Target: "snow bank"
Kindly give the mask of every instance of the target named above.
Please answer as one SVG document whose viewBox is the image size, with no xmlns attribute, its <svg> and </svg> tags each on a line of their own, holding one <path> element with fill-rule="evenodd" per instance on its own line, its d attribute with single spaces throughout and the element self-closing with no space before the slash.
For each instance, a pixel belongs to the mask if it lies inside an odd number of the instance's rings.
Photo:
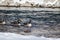
<svg viewBox="0 0 60 40">
<path fill-rule="evenodd" d="M 0 31 L 0 40 L 60 40 L 60 38 L 48 38 L 42 37 L 30 36 L 26 36 L 18 34 L 10 33 L 1 33 Z"/>
<path fill-rule="evenodd" d="M 38 5 L 42 5 L 42 6 L 56 6 L 56 7 L 60 7 L 60 0 L 0 0 L 0 5 L 12 5 L 13 4 L 13 5 L 20 5 L 21 4 L 21 5 L 25 5 L 28 6 L 28 5 L 30 6 L 31 4 L 36 5 L 37 3 Z M 8 3 L 10 3 L 8 4 Z M 27 3 L 26 3 L 27 2 Z M 27 4 L 27 5 L 26 4 Z"/>
</svg>

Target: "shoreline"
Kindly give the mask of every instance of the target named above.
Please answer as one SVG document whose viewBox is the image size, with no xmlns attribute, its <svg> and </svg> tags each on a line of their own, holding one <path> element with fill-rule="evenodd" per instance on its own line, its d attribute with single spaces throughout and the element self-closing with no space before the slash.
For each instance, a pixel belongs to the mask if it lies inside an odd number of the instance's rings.
<svg viewBox="0 0 60 40">
<path fill-rule="evenodd" d="M 46 6 L 18 6 L 14 5 L 10 6 L 11 5 L 7 6 L 9 5 L 0 5 L 0 7 L 17 7 L 15 8 L 22 7 L 26 7 L 37 8 L 54 8 L 52 9 L 56 8 L 60 8 L 60 6 L 58 7 L 48 6 L 44 7 Z"/>
</svg>

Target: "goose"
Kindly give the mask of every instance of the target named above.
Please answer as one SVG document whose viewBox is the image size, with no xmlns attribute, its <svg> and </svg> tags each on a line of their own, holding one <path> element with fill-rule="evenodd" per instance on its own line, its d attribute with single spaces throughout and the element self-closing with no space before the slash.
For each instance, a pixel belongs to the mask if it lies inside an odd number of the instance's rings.
<svg viewBox="0 0 60 40">
<path fill-rule="evenodd" d="M 30 28 L 32 26 L 31 21 L 31 19 L 29 22 L 23 23 L 24 26 L 28 26 Z"/>
<path fill-rule="evenodd" d="M 19 22 L 22 22 L 22 19 L 17 19 L 19 20 L 16 20 L 12 22 L 11 21 L 11 25 L 16 26 L 21 26 L 21 23 Z"/>
</svg>

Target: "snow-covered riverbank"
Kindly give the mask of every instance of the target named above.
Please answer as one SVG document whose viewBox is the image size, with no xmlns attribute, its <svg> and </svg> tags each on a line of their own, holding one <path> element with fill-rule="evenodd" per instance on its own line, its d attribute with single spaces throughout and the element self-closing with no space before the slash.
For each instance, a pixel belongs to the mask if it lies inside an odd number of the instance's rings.
<svg viewBox="0 0 60 40">
<path fill-rule="evenodd" d="M 54 1 L 50 0 L 49 1 L 47 0 L 6 0 L 8 1 L 4 0 L 1 0 L 0 3 L 1 7 L 2 5 L 15 6 L 33 6 L 42 7 L 40 6 L 45 7 L 60 7 L 60 0 L 52 0 Z"/>
<path fill-rule="evenodd" d="M 33 36 L 29 35 L 31 36 L 26 36 L 18 34 L 12 33 L 4 33 L 0 32 L 0 40 L 60 40 L 60 38 L 46 38 L 42 36 L 40 37 Z"/>
</svg>

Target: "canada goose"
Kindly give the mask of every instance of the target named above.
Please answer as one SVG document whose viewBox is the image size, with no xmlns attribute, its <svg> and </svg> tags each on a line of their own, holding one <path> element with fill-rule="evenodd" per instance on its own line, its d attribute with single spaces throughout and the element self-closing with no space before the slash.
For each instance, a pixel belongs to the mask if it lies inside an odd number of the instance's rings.
<svg viewBox="0 0 60 40">
<path fill-rule="evenodd" d="M 25 27 L 26 26 L 31 27 L 32 26 L 31 21 L 31 19 L 29 22 L 23 23 Z"/>
<path fill-rule="evenodd" d="M 22 22 L 22 19 L 18 19 L 18 20 L 11 22 L 11 25 L 16 26 L 21 26 L 21 23 L 19 22 Z"/>
</svg>

